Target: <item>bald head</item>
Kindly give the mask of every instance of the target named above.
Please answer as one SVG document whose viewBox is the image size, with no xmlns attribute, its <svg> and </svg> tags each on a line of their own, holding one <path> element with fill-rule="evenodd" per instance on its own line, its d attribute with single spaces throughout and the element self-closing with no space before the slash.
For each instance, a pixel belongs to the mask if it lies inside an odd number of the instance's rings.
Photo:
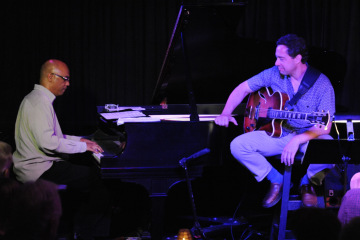
<svg viewBox="0 0 360 240">
<path fill-rule="evenodd" d="M 53 59 L 49 59 L 51 60 L 47 60 L 41 67 L 40 74 L 40 84 L 45 81 L 48 75 L 49 74 L 53 73 L 57 70 L 62 69 L 67 69 L 67 71 L 69 71 L 67 65 L 63 62 L 59 60 Z"/>
<path fill-rule="evenodd" d="M 63 94 L 68 86 L 69 86 L 69 81 L 63 79 L 62 77 L 69 78 L 69 70 L 67 65 L 63 62 L 59 60 L 53 59 L 51 59 L 47 61 L 41 66 L 40 75 L 40 79 L 39 83 L 46 88 L 52 92 L 55 96 L 59 96 Z"/>
<path fill-rule="evenodd" d="M 351 177 L 350 185 L 350 189 L 360 188 L 360 172 L 359 172 L 355 174 L 354 174 L 352 178 Z"/>
</svg>

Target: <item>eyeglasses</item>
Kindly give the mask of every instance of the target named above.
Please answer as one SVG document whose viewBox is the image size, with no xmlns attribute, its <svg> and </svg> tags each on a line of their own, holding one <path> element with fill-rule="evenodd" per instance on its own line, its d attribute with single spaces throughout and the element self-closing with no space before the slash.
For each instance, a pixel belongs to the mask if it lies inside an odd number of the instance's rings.
<svg viewBox="0 0 360 240">
<path fill-rule="evenodd" d="M 63 79 L 65 81 L 70 81 L 70 77 L 65 77 L 54 73 L 50 73 L 52 74 Z"/>
</svg>

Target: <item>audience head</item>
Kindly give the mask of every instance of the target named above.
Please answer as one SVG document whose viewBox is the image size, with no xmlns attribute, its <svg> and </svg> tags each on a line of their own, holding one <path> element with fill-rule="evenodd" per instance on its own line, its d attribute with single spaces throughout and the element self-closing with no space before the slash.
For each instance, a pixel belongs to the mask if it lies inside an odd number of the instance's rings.
<svg viewBox="0 0 360 240">
<path fill-rule="evenodd" d="M 4 142 L 0 141 L 0 176 L 3 177 L 9 177 L 9 173 L 12 162 L 12 149 L 10 145 Z"/>
<path fill-rule="evenodd" d="M 350 189 L 353 189 L 360 188 L 360 173 L 355 173 L 357 174 L 354 174 L 350 181 Z"/>
<path fill-rule="evenodd" d="M 339 240 L 358 240 L 360 236 L 360 215 L 359 217 L 355 217 L 351 219 L 349 223 L 344 226 L 340 234 Z"/>
<path fill-rule="evenodd" d="M 28 239 L 51 240 L 56 238 L 58 226 L 62 211 L 60 197 L 58 191 L 57 185 L 51 182 L 40 179 L 35 182 L 28 182 L 20 186 L 19 190 L 16 194 L 13 203 L 13 211 L 10 220 L 10 226 L 7 235 L 9 239 Z"/>
<path fill-rule="evenodd" d="M 337 217 L 337 215 L 331 211 L 327 209 L 321 208 L 302 208 L 295 211 L 294 216 L 293 225 L 294 223 L 293 232 L 297 240 L 322 240 L 320 239 L 329 240 L 338 240 L 339 234 L 341 230 L 341 224 Z"/>
<path fill-rule="evenodd" d="M 342 198 L 341 204 L 338 213 L 338 217 L 343 226 L 347 225 L 354 217 L 356 217 L 360 216 L 360 173 L 355 173 L 357 174 L 354 174 L 350 181 L 350 188 Z"/>
<path fill-rule="evenodd" d="M 0 236 L 5 234 L 6 230 L 8 226 L 9 218 L 11 216 L 12 212 L 12 202 L 14 198 L 14 196 L 20 185 L 17 181 L 11 178 L 0 178 Z"/>
</svg>

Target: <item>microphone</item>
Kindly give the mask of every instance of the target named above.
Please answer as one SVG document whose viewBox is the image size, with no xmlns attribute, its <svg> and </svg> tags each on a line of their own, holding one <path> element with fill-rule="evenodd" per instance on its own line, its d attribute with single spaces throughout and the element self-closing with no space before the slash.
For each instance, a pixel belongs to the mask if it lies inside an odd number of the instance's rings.
<svg viewBox="0 0 360 240">
<path fill-rule="evenodd" d="M 184 158 L 179 161 L 179 163 L 183 168 L 188 160 L 189 160 L 198 158 L 204 155 L 209 153 L 210 151 L 210 149 L 208 148 L 204 148 L 206 149 L 203 149 L 195 153 L 188 157 Z"/>
</svg>

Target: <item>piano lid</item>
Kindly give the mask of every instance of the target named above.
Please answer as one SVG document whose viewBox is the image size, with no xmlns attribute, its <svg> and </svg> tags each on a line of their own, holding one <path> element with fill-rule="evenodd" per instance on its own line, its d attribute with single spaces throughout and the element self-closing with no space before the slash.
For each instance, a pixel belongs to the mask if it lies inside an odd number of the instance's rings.
<svg viewBox="0 0 360 240">
<path fill-rule="evenodd" d="M 214 1 L 198 0 L 201 4 L 190 4 L 181 6 L 157 81 L 156 87 L 153 93 L 152 104 L 157 105 L 165 100 L 169 104 L 192 104 L 188 92 L 192 92 L 196 104 L 208 104 L 225 103 L 232 90 L 242 82 L 265 69 L 273 66 L 275 62 L 275 53 L 276 41 L 270 41 L 246 38 L 242 36 L 246 25 L 244 17 L 246 5 L 246 1 L 231 3 L 235 1 Z M 346 63 L 344 57 L 337 53 L 315 46 L 309 46 L 309 63 L 327 75 L 332 82 L 339 100 L 346 69 Z M 190 78 L 191 88 L 189 89 L 187 83 Z M 185 49 L 181 43 L 184 42 Z M 184 48 L 186 55 L 184 59 Z"/>
<path fill-rule="evenodd" d="M 153 95 L 152 104 L 159 104 L 166 99 L 169 104 L 189 103 L 188 89 L 188 82 L 189 78 L 192 85 L 190 89 L 194 95 L 195 102 L 199 104 L 206 103 L 225 103 L 230 92 L 241 82 L 264 69 L 273 65 L 275 46 L 273 42 L 258 41 L 242 38 L 239 33 L 241 28 L 246 4 L 242 2 L 235 3 L 182 5 L 180 9 L 166 53 Z"/>
</svg>

